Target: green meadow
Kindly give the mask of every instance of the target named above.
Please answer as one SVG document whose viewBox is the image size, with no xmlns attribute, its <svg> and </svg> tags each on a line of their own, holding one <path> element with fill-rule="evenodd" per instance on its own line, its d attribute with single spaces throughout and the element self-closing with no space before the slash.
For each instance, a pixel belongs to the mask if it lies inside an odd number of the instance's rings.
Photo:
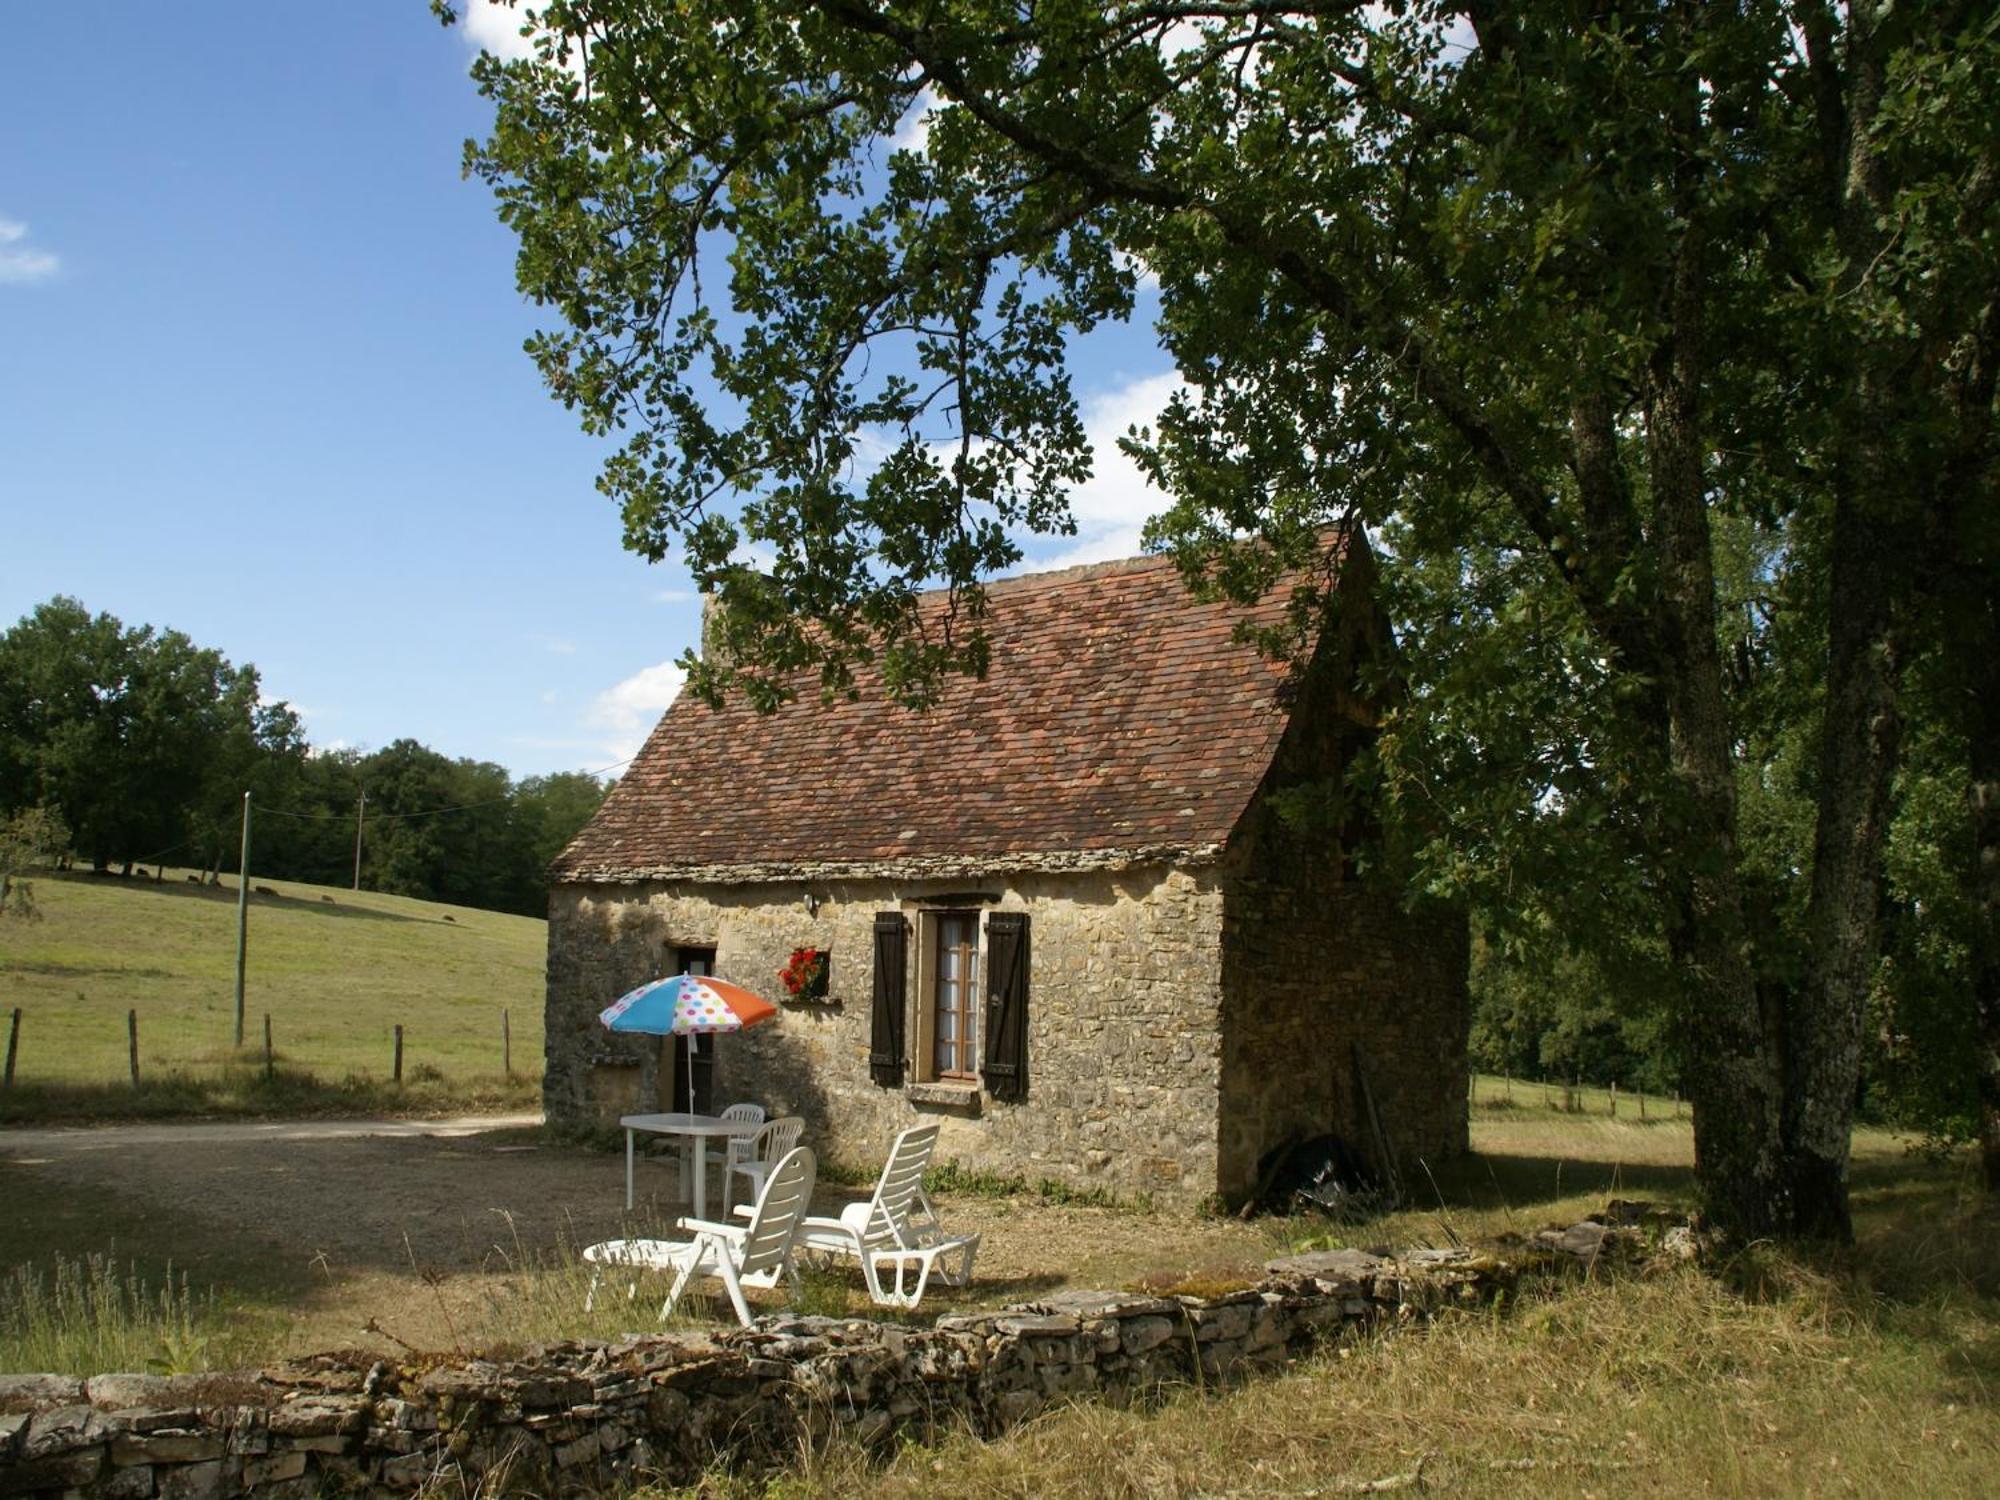
<svg viewBox="0 0 2000 1500">
<path fill-rule="evenodd" d="M 311 1113 L 323 1110 L 532 1107 L 539 1099 L 545 922 L 391 896 L 253 877 L 248 912 L 244 1047 L 235 1047 L 238 893 L 234 884 L 203 886 L 170 868 L 163 881 L 74 873 L 34 878 L 36 921 L 0 921 L 0 1037 L 20 1011 L 14 1082 L 0 1102 L 0 1119 L 227 1113 Z M 137 1016 L 139 1083 L 132 1084 L 129 1017 Z M 394 1084 L 395 1027 L 403 1026 L 403 1082 Z M 267 1015 L 273 1038 L 268 1074 L 264 1040 Z"/>
</svg>

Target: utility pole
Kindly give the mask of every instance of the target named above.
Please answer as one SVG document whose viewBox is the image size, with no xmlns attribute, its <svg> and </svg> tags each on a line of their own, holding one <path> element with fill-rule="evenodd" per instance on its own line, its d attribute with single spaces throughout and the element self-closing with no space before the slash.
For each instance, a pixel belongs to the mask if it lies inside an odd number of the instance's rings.
<svg viewBox="0 0 2000 1500">
<path fill-rule="evenodd" d="M 240 1050 L 244 1044 L 245 1030 L 245 972 L 247 952 L 247 905 L 249 890 L 249 864 L 251 837 L 251 792 L 246 790 L 243 797 L 241 848 L 239 863 L 239 900 L 238 943 L 235 992 L 235 1047 Z"/>
<path fill-rule="evenodd" d="M 352 889 L 358 893 L 362 851 L 363 827 L 365 816 L 366 795 L 365 787 L 360 793 L 357 811 L 357 818 Z"/>
</svg>

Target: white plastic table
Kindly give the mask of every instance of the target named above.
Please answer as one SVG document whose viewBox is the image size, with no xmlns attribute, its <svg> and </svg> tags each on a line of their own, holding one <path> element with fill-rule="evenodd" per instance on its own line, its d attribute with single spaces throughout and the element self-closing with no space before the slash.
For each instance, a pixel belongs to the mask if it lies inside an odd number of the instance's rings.
<svg viewBox="0 0 2000 1500">
<path fill-rule="evenodd" d="M 641 1131 L 680 1137 L 682 1193 L 688 1194 L 690 1180 L 694 1218 L 706 1218 L 706 1191 L 707 1139 L 754 1135 L 761 1127 L 761 1122 L 733 1120 L 702 1114 L 673 1112 L 624 1116 L 618 1121 L 626 1130 L 626 1210 L 634 1208 L 634 1145 L 636 1133 Z"/>
</svg>

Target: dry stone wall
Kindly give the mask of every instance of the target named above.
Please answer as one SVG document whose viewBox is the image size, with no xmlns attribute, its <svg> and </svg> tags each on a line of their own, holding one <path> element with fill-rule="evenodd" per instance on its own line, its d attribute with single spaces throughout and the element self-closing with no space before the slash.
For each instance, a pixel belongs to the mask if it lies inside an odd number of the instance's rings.
<svg viewBox="0 0 2000 1500">
<path fill-rule="evenodd" d="M 941 1318 L 929 1329 L 824 1318 L 766 1317 L 751 1330 L 550 1345 L 517 1356 L 396 1364 L 334 1353 L 263 1371 L 197 1375 L 0 1376 L 0 1496 L 112 1500 L 295 1500 L 330 1492 L 393 1496 L 431 1485 L 544 1494 L 595 1493 L 620 1480 L 689 1481 L 720 1457 L 754 1469 L 795 1460 L 803 1440 L 840 1432 L 870 1443 L 905 1431 L 923 1437 L 951 1424 L 994 1437 L 1060 1399 L 1142 1399 L 1169 1385 L 1232 1379 L 1278 1367 L 1319 1341 L 1388 1322 L 1421 1320 L 1443 1307 L 1486 1304 L 1538 1261 L 1594 1263 L 1648 1244 L 1646 1233 L 1590 1222 L 1550 1236 L 1530 1255 L 1506 1260 L 1458 1249 L 1384 1257 L 1345 1249 L 1272 1261 L 1261 1284 L 1210 1298 L 1075 1290 L 997 1312 Z"/>
<path fill-rule="evenodd" d="M 800 1113 L 820 1154 L 858 1166 L 878 1163 L 896 1131 L 924 1119 L 943 1124 L 937 1157 L 998 1174 L 1191 1201 L 1216 1191 L 1222 895 L 1211 873 L 1148 865 L 1138 869 L 753 886 L 666 884 L 558 886 L 551 900 L 544 1103 L 552 1123 L 610 1123 L 623 1113 L 663 1107 L 657 1039 L 611 1037 L 596 1021 L 597 1012 L 623 989 L 670 970 L 677 948 L 714 947 L 717 973 L 782 1004 L 780 1021 L 719 1039 L 714 1054 L 715 1101 L 754 1098 L 774 1113 Z M 1029 1084 L 1023 1101 L 1000 1102 L 976 1085 L 911 1081 L 901 1088 L 881 1088 L 869 1077 L 872 926 L 876 912 L 960 905 L 1030 914 Z M 810 945 L 832 952 L 828 1003 L 788 1004 L 776 976 L 794 948 Z M 920 943 L 912 932 L 908 1008 L 911 1051 L 916 1052 Z"/>
</svg>

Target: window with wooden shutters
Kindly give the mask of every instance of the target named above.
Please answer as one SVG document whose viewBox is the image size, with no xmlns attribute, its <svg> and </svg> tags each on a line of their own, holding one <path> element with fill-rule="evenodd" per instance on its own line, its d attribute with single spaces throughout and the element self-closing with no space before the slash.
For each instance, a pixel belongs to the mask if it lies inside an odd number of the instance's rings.
<svg viewBox="0 0 2000 1500">
<path fill-rule="evenodd" d="M 986 920 L 986 1028 L 983 1072 L 989 1092 L 999 1100 L 1019 1100 L 1025 1096 L 1027 1081 L 1026 1049 L 1029 965 L 1029 920 L 1025 913 L 993 912 Z"/>
<path fill-rule="evenodd" d="M 903 1084 L 907 964 L 907 922 L 900 913 L 890 912 L 876 915 L 873 931 L 873 979 L 871 1021 L 870 1069 L 873 1080 L 884 1087 L 899 1087 Z"/>
</svg>

